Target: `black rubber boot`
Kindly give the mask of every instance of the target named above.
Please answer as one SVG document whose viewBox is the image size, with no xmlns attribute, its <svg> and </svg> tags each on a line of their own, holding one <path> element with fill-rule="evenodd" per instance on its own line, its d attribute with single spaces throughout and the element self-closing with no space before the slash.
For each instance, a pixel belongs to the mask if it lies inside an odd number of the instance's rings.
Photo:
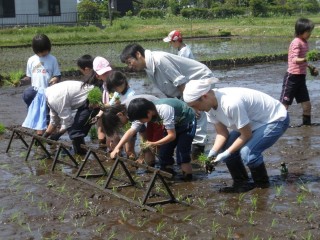
<svg viewBox="0 0 320 240">
<path fill-rule="evenodd" d="M 266 188 L 270 187 L 269 177 L 268 176 L 266 168 L 264 163 L 263 163 L 258 166 L 259 167 L 254 168 L 250 168 L 251 173 L 255 186 L 255 187 L 262 188 Z"/>
<path fill-rule="evenodd" d="M 303 115 L 303 121 L 302 125 L 311 125 L 311 116 L 309 115 Z"/>
<path fill-rule="evenodd" d="M 191 151 L 191 156 L 193 161 L 197 160 L 202 153 L 204 153 L 205 146 L 204 146 L 197 144 L 192 144 Z"/>
<path fill-rule="evenodd" d="M 233 185 L 230 187 L 225 187 L 220 189 L 220 192 L 231 193 L 237 193 L 246 192 L 251 190 L 254 188 L 254 184 L 252 184 L 249 180 L 248 174 L 246 169 L 240 157 L 237 157 L 229 160 L 226 164 L 229 171 L 232 177 L 233 181 Z"/>
<path fill-rule="evenodd" d="M 82 144 L 85 144 L 84 138 L 82 137 L 78 137 L 80 138 L 76 138 L 72 140 L 72 142 L 75 154 L 81 155 L 85 155 L 87 151 L 79 146 Z"/>
</svg>

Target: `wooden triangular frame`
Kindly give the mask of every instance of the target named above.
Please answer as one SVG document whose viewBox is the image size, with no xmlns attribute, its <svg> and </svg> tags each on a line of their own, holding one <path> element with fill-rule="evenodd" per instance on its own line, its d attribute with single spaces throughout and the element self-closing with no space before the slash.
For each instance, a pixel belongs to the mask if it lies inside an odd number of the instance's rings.
<svg viewBox="0 0 320 240">
<path fill-rule="evenodd" d="M 132 186 L 136 185 L 136 183 L 132 177 L 131 174 L 124 163 L 118 158 L 117 158 L 114 163 L 111 169 L 105 184 L 104 187 L 105 189 L 110 188 L 116 188 Z M 116 170 L 119 165 L 121 166 L 124 171 L 130 182 L 130 184 L 116 186 L 110 187 L 109 185 L 113 177 Z"/>
<path fill-rule="evenodd" d="M 69 150 L 64 145 L 60 144 L 57 146 L 59 146 L 57 151 L 55 155 L 54 162 L 53 160 L 51 171 L 53 172 L 55 169 L 57 163 L 61 163 L 67 165 L 69 165 L 73 167 L 77 168 L 79 165 L 72 155 L 71 154 Z M 59 157 L 62 150 L 66 153 L 70 160 L 72 161 L 73 165 L 61 160 L 59 160 Z"/>
<path fill-rule="evenodd" d="M 143 205 L 147 205 L 152 206 L 152 205 L 163 204 L 169 203 L 176 202 L 176 199 L 173 194 L 168 185 L 162 176 L 156 171 L 155 171 L 149 184 L 147 188 L 144 196 L 142 202 Z M 160 201 L 150 202 L 148 203 L 147 201 L 149 197 L 151 192 L 155 185 L 155 183 L 158 178 L 165 188 L 166 191 L 169 196 L 169 199 Z"/>
<path fill-rule="evenodd" d="M 80 167 L 78 171 L 75 176 L 76 177 L 88 178 L 93 177 L 97 177 L 106 176 L 107 174 L 107 172 L 105 168 L 102 164 L 99 158 L 95 152 L 90 149 L 88 149 L 88 150 L 83 161 L 83 162 Z M 93 155 L 95 160 L 96 160 L 102 171 L 102 173 L 94 174 L 90 174 L 80 175 L 88 161 L 91 154 Z"/>
</svg>

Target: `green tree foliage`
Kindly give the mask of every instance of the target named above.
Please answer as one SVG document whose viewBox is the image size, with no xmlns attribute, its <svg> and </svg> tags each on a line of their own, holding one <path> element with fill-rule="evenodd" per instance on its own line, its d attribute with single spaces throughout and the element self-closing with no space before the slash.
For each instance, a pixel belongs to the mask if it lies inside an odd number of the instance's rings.
<svg viewBox="0 0 320 240">
<path fill-rule="evenodd" d="M 80 21 L 95 22 L 100 20 L 102 9 L 103 11 L 103 6 L 101 1 L 86 0 L 82 0 L 78 3 L 77 7 L 79 15 L 79 19 Z"/>
<path fill-rule="evenodd" d="M 169 5 L 169 0 L 143 0 L 143 8 L 149 8 L 162 9 L 166 9 Z"/>
<path fill-rule="evenodd" d="M 252 15 L 256 17 L 259 16 L 265 16 L 267 15 L 268 5 L 266 1 L 264 0 L 250 0 L 249 4 Z"/>
</svg>

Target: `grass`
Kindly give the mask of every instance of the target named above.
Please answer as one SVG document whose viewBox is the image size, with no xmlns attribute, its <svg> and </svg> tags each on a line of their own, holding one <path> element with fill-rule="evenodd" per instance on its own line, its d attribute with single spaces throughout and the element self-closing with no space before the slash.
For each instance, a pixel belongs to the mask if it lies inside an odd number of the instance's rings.
<svg viewBox="0 0 320 240">
<path fill-rule="evenodd" d="M 5 129 L 6 129 L 4 125 L 5 124 L 0 123 L 0 134 L 1 134 L 5 133 Z"/>
</svg>

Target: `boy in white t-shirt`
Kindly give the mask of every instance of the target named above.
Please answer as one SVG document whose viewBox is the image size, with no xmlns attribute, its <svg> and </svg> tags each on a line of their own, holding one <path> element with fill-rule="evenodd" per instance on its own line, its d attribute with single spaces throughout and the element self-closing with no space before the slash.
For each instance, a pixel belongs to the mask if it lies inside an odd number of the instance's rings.
<svg viewBox="0 0 320 240">
<path fill-rule="evenodd" d="M 270 185 L 268 176 L 263 159 L 262 152 L 273 145 L 287 129 L 289 125 L 289 116 L 286 109 L 279 101 L 264 93 L 254 90 L 246 88 L 238 88 L 234 87 L 217 89 L 211 89 L 211 85 L 210 80 L 194 80 L 187 82 L 183 95 L 185 101 L 190 106 L 199 111 L 206 111 L 208 122 L 214 124 L 216 132 L 216 136 L 214 144 L 209 153 L 208 158 L 214 158 L 213 162 L 225 161 L 234 182 L 232 187 L 228 187 L 221 189 L 224 192 L 244 192 L 256 187 L 264 188 Z M 255 185 L 250 184 L 247 172 L 243 163 L 249 167 Z M 228 129 L 231 129 L 230 133 Z"/>
</svg>

